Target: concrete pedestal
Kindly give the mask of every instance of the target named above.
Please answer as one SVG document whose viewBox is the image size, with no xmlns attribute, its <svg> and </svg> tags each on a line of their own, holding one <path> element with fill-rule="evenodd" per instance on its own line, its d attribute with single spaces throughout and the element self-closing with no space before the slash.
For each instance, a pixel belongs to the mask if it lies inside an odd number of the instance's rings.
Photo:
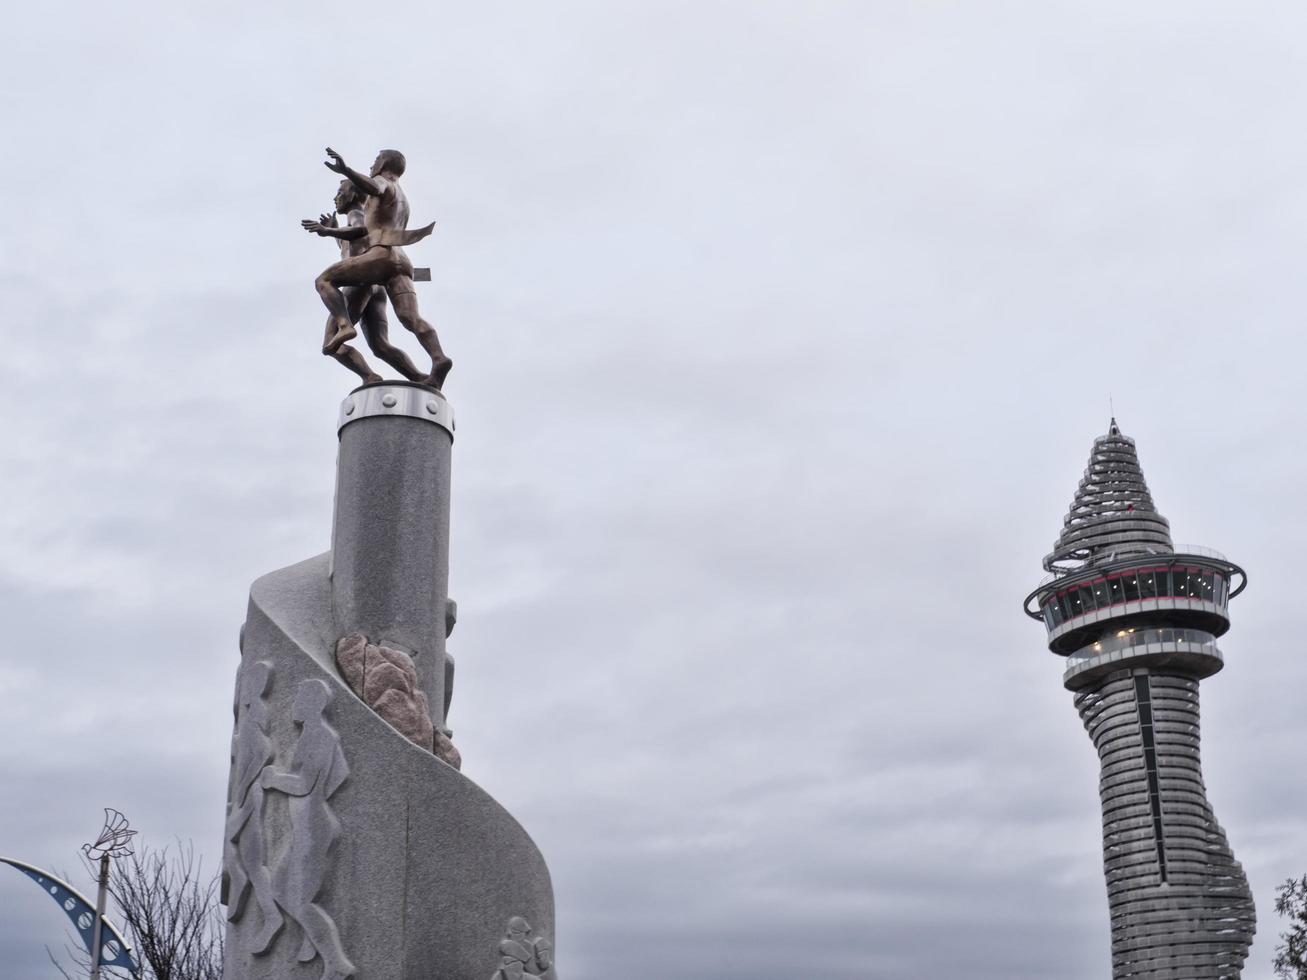
<svg viewBox="0 0 1307 980">
<path fill-rule="evenodd" d="M 340 637 L 354 632 L 410 654 L 436 726 L 443 725 L 446 701 L 445 639 L 453 617 L 447 598 L 449 485 L 453 416 L 440 393 L 417 385 L 387 383 L 359 388 L 342 405 L 333 551 L 262 577 L 252 586 L 237 682 L 227 829 L 224 844 L 223 898 L 229 917 L 224 980 L 483 980 L 515 959 L 526 974 L 554 980 L 552 888 L 544 860 L 521 825 L 475 783 L 396 731 L 343 681 L 334 654 Z"/>
</svg>

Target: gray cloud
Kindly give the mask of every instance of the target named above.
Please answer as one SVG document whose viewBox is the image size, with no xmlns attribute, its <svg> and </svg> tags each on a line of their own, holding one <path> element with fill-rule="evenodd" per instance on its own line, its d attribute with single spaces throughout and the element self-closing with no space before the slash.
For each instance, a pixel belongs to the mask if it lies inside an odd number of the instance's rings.
<svg viewBox="0 0 1307 980">
<path fill-rule="evenodd" d="M 1307 671 L 1294 649 L 1302 427 L 1299 258 L 1303 248 L 1302 13 L 1270 5 L 1017 3 L 996 6 L 719 3 L 402 5 L 376 24 L 343 4 L 103 7 L 15 13 L 0 118 L 10 140 L 3 278 L 8 310 L 5 437 L 0 440 L 0 579 L 3 589 L 0 850 L 66 870 L 106 804 L 122 807 L 154 842 L 190 837 L 213 860 L 220 832 L 235 641 L 250 580 L 328 545 L 336 405 L 350 380 L 314 353 L 324 315 L 308 284 L 331 252 L 295 225 L 323 208 L 334 186 L 317 153 L 328 142 L 354 160 L 390 144 L 408 153 L 414 217 L 440 223 L 415 257 L 435 270 L 422 299 L 457 363 L 448 391 L 458 410 L 451 589 L 460 603 L 458 691 L 451 718 L 471 776 L 502 800 L 536 836 L 556 877 L 560 957 L 568 976 L 912 978 L 937 975 L 1082 980 L 1107 973 L 1107 914 L 1099 865 L 1095 760 L 1037 626 L 1019 614 L 1112 398 L 1178 538 L 1220 547 L 1251 570 L 1219 676 L 1203 685 L 1209 794 L 1253 883 L 1262 921 L 1248 976 L 1269 971 L 1275 883 L 1307 870 L 1300 697 Z M 50 976 L 40 944 L 61 942 L 61 919 L 13 874 L 0 879 L 0 952 L 15 977 Z"/>
</svg>

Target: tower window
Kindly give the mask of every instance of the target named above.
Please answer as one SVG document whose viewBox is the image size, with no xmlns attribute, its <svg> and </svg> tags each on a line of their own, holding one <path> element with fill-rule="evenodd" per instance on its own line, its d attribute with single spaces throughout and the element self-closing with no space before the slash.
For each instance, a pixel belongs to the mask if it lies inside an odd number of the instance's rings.
<svg viewBox="0 0 1307 980">
<path fill-rule="evenodd" d="M 1131 573 L 1122 577 L 1122 584 L 1124 592 L 1124 597 L 1127 602 L 1140 599 L 1140 585 L 1135 574 Z"/>
<path fill-rule="evenodd" d="M 1154 575 L 1154 571 L 1150 570 L 1138 574 L 1140 594 L 1141 598 L 1152 598 L 1158 596 L 1157 586 Z"/>
</svg>

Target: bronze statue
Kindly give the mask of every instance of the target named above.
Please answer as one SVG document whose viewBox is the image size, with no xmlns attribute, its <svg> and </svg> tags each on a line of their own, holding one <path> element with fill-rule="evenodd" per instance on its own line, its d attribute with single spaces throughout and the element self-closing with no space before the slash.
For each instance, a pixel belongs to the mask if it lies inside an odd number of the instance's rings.
<svg viewBox="0 0 1307 980">
<path fill-rule="evenodd" d="M 347 286 L 342 289 L 351 323 L 359 324 L 369 347 L 374 354 L 412 381 L 425 381 L 426 376 L 416 368 L 404 352 L 389 342 L 385 290 L 381 285 L 367 286 Z M 340 228 L 336 214 L 344 216 L 346 228 L 366 228 L 363 207 L 364 199 L 349 179 L 341 181 L 334 199 L 334 213 L 321 215 L 319 222 L 304 222 L 311 231 Z M 336 321 L 329 315 L 324 336 L 324 351 L 361 377 L 366 384 L 383 380 L 369 366 L 361 354 L 346 343 L 339 344 L 334 351 L 328 351 L 326 346 L 336 334 Z M 363 253 L 368 249 L 366 237 L 352 239 L 338 238 L 342 260 Z"/>
<path fill-rule="evenodd" d="M 428 237 L 435 223 L 408 231 L 409 203 L 397 180 L 407 168 L 404 156 L 398 150 L 381 150 L 366 176 L 350 168 L 339 154 L 327 147 L 327 168 L 342 175 L 364 201 L 359 221 L 348 212 L 345 228 L 325 214 L 318 222 L 306 218 L 301 225 L 310 232 L 342 241 L 342 258 L 318 276 L 314 284 L 329 312 L 329 321 L 322 353 L 334 357 L 368 381 L 379 380 L 359 353 L 345 345 L 358 334 L 353 324 L 361 318 L 366 339 L 376 354 L 410 378 L 440 389 L 453 363 L 444 353 L 433 327 L 419 316 L 412 265 L 402 248 Z M 413 333 L 432 360 L 431 372 L 423 377 L 385 337 L 384 308 L 379 321 L 374 303 L 378 303 L 382 287 L 402 324 Z M 345 184 L 337 197 L 337 211 L 340 207 Z"/>
</svg>

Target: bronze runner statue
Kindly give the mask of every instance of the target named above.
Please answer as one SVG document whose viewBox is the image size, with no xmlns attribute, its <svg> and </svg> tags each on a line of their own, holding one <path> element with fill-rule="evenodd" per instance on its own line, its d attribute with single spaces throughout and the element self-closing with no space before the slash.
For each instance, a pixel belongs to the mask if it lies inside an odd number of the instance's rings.
<svg viewBox="0 0 1307 980">
<path fill-rule="evenodd" d="M 342 289 L 351 323 L 358 324 L 369 347 L 377 357 L 389 364 L 410 381 L 425 381 L 426 376 L 416 368 L 404 352 L 389 342 L 386 308 L 386 293 L 383 286 L 346 286 Z M 327 237 L 326 230 L 341 227 L 335 215 L 343 215 L 348 228 L 366 228 L 363 209 L 364 199 L 352 182 L 347 179 L 341 182 L 334 199 L 334 213 L 321 215 L 319 222 L 305 221 L 305 227 Z M 360 376 L 365 383 L 379 382 L 383 379 L 371 369 L 363 356 L 347 343 L 341 343 L 329 355 Z M 337 238 L 342 259 L 363 254 L 368 248 L 366 237 L 351 239 Z M 328 315 L 324 337 L 324 350 L 337 331 L 334 317 Z"/>
<path fill-rule="evenodd" d="M 407 168 L 403 154 L 395 150 L 381 150 L 366 176 L 350 168 L 339 154 L 327 147 L 327 168 L 344 176 L 365 199 L 362 210 L 363 224 L 335 228 L 324 221 L 303 220 L 301 225 L 312 233 L 362 245 L 361 252 L 343 257 L 318 276 L 314 285 L 328 310 L 330 322 L 322 353 L 334 357 L 344 344 L 357 335 L 349 301 L 341 289 L 383 287 L 401 323 L 414 334 L 432 361 L 431 372 L 416 379 L 439 390 L 453 364 L 444 353 L 434 329 L 419 314 L 413 279 L 413 266 L 402 248 L 428 237 L 435 223 L 411 231 L 407 229 L 410 211 L 408 201 L 397 180 Z M 358 353 L 350 349 L 341 362 L 367 379 L 372 373 Z M 404 368 L 377 352 L 403 372 Z"/>
</svg>

